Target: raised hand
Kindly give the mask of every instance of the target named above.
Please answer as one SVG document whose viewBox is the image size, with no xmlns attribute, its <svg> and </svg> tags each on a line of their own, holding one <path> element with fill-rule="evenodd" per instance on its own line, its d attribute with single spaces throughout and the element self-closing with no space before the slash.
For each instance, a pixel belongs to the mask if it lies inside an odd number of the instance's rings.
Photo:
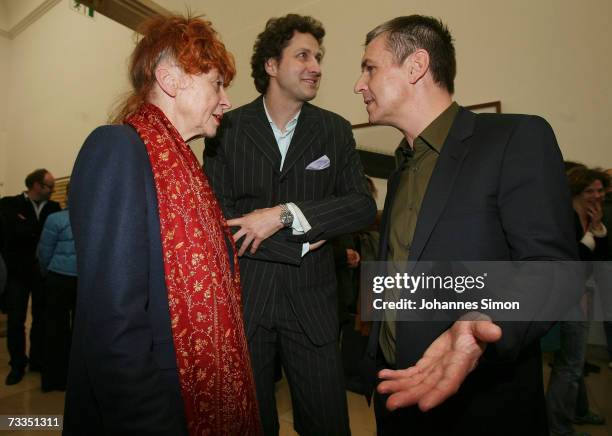
<svg viewBox="0 0 612 436">
<path fill-rule="evenodd" d="M 377 391 L 382 394 L 390 394 L 386 403 L 387 409 L 392 410 L 417 404 L 422 411 L 427 411 L 437 406 L 456 393 L 467 376 L 476 366 L 488 343 L 495 342 L 501 338 L 502 332 L 500 328 L 491 321 L 477 320 L 456 321 L 451 328 L 442 333 L 428 348 L 415 366 L 399 370 L 392 370 L 386 369 L 379 372 L 379 378 L 383 380 L 378 386 Z"/>
</svg>

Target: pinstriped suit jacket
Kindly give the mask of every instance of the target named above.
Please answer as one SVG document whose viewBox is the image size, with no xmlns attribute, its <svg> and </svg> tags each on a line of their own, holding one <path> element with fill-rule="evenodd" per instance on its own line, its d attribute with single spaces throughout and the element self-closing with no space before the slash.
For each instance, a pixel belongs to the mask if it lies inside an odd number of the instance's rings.
<svg viewBox="0 0 612 436">
<path fill-rule="evenodd" d="M 293 236 L 291 229 L 283 229 L 263 242 L 255 255 L 247 254 L 240 260 L 245 324 L 248 338 L 254 333 L 266 304 L 274 304 L 273 297 L 275 288 L 286 292 L 302 327 L 311 341 L 319 345 L 336 340 L 338 332 L 336 286 L 332 248 L 326 244 L 320 249 L 301 256 L 302 242 L 312 242 L 359 230 L 369 225 L 374 219 L 376 207 L 368 189 L 349 123 L 338 115 L 307 103 L 302 108 L 294 135 L 281 170 L 281 156 L 263 106 L 263 99 L 260 97 L 250 103 L 226 114 L 216 138 L 206 140 L 204 167 L 216 195 L 227 218 L 238 217 L 254 210 L 291 202 L 298 206 L 312 227 L 305 235 Z M 320 170 L 306 170 L 307 165 L 324 155 L 330 159 L 330 167 Z"/>
</svg>

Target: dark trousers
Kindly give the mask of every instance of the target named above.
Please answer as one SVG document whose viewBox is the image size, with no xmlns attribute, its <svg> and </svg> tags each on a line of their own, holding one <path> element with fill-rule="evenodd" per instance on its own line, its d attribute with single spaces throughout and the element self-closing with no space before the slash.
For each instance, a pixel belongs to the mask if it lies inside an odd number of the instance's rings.
<svg viewBox="0 0 612 436">
<path fill-rule="evenodd" d="M 612 321 L 604 321 L 603 324 L 607 342 L 607 348 L 609 356 L 610 361 L 612 361 Z"/>
<path fill-rule="evenodd" d="M 556 352 L 547 392 L 547 402 L 551 434 L 558 435 L 567 435 L 574 433 L 573 421 L 576 416 L 585 416 L 589 409 L 588 399 L 584 382 L 584 376 L 583 372 L 589 326 L 588 322 L 580 321 L 562 321 L 560 325 L 561 340 L 560 349 Z"/>
<path fill-rule="evenodd" d="M 49 272 L 45 279 L 44 285 L 45 299 L 45 311 L 44 348 L 42 374 L 42 387 L 43 391 L 54 390 L 65 390 L 70 349 L 73 328 L 74 314 L 76 299 L 77 281 L 76 277 Z"/>
<path fill-rule="evenodd" d="M 44 304 L 41 286 L 41 277 L 37 266 L 28 274 L 9 274 L 6 290 L 5 300 L 7 316 L 7 346 L 10 358 L 9 364 L 14 370 L 24 371 L 29 361 L 31 368 L 40 369 L 42 364 L 43 326 L 43 316 Z M 29 360 L 26 354 L 25 324 L 30 293 L 32 297 L 32 324 L 30 332 L 30 347 Z"/>
<path fill-rule="evenodd" d="M 361 360 L 366 351 L 368 341 L 368 337 L 362 335 L 360 331 L 355 330 L 355 315 L 349 315 L 349 322 L 341 326 L 341 351 L 346 388 L 351 391 L 356 393 L 363 394 L 364 390 L 365 382 L 362 376 L 360 365 Z"/>
<path fill-rule="evenodd" d="M 258 403 L 265 436 L 279 435 L 279 426 L 275 396 L 275 359 L 279 356 L 288 381 L 291 394 L 295 429 L 301 436 L 341 436 L 350 434 L 346 393 L 344 389 L 343 374 L 340 352 L 336 341 L 320 346 L 314 345 L 307 337 L 296 318 L 289 302 L 284 295 L 277 295 L 273 300 L 274 304 L 267 304 L 266 312 L 253 336 L 249 340 L 249 347 L 256 386 Z"/>
</svg>

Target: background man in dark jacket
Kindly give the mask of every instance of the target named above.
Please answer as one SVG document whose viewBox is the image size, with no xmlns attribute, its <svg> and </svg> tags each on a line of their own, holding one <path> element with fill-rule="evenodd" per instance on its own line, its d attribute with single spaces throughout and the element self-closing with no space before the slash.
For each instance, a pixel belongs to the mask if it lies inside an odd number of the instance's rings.
<svg viewBox="0 0 612 436">
<path fill-rule="evenodd" d="M 41 290 L 41 277 L 37 260 L 36 251 L 42 229 L 48 215 L 61 210 L 59 203 L 50 200 L 50 196 L 54 192 L 55 180 L 52 174 L 45 169 L 37 169 L 27 176 L 25 180 L 27 190 L 15 196 L 5 197 L 0 200 L 0 251 L 6 263 L 8 274 L 4 300 L 7 316 L 7 343 L 10 359 L 11 370 L 6 379 L 6 385 L 17 384 L 23 377 L 28 362 L 31 370 L 40 371 L 42 358 L 42 324 L 43 310 Z M 25 323 L 30 292 L 32 296 L 32 327 L 30 333 L 30 347 L 29 360 L 25 350 Z"/>
</svg>

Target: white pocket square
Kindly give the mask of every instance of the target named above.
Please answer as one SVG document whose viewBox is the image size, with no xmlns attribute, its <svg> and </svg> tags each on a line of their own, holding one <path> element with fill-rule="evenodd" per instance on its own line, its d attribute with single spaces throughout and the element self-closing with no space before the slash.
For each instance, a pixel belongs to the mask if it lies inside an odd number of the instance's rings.
<svg viewBox="0 0 612 436">
<path fill-rule="evenodd" d="M 330 165 L 330 159 L 326 156 L 328 155 L 324 155 L 309 164 L 306 168 L 306 170 L 322 170 L 328 168 Z"/>
</svg>

